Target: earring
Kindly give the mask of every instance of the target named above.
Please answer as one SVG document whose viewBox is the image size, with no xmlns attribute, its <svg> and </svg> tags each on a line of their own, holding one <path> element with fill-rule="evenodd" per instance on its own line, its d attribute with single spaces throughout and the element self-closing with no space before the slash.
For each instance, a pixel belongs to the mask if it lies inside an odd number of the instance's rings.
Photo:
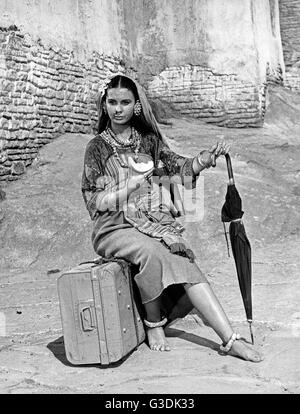
<svg viewBox="0 0 300 414">
<path fill-rule="evenodd" d="M 137 116 L 137 117 L 141 115 L 142 110 L 142 106 L 139 100 L 137 100 L 134 106 L 134 115 Z"/>
<path fill-rule="evenodd" d="M 103 110 L 104 114 L 107 114 L 107 110 L 106 106 L 103 106 Z"/>
</svg>

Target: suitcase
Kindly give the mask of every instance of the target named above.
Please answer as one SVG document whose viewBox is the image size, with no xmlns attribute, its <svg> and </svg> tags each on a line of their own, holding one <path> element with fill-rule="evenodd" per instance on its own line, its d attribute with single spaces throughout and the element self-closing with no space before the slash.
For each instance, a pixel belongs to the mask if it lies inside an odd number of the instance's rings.
<svg viewBox="0 0 300 414">
<path fill-rule="evenodd" d="M 98 364 L 107 365 L 119 361 L 136 348 L 145 340 L 145 333 L 142 320 L 135 300 L 136 292 L 133 288 L 131 276 L 131 270 L 129 264 L 122 260 L 109 260 L 101 259 L 95 262 L 83 263 L 72 269 L 63 273 L 58 279 L 57 284 L 65 348 L 67 360 L 74 365 Z"/>
</svg>

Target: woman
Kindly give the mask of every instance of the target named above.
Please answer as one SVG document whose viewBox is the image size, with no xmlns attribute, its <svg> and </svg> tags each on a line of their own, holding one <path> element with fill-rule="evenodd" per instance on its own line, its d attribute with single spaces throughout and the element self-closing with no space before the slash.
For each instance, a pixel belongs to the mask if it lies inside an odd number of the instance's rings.
<svg viewBox="0 0 300 414">
<path fill-rule="evenodd" d="M 157 182 L 158 177 L 180 178 L 183 186 L 189 177 L 193 186 L 201 170 L 214 166 L 218 156 L 227 154 L 229 147 L 224 143 L 218 143 L 209 150 L 201 151 L 196 157 L 187 158 L 172 152 L 160 131 L 144 92 L 137 82 L 125 75 L 116 75 L 105 84 L 98 101 L 99 120 L 98 125 L 98 135 L 89 142 L 86 149 L 82 185 L 83 196 L 94 225 L 92 236 L 93 246 L 98 255 L 109 258 L 121 258 L 135 265 L 138 270 L 134 277 L 145 312 L 145 324 L 149 346 L 152 350 L 169 351 L 170 347 L 166 339 L 163 327 L 172 320 L 185 315 L 195 307 L 215 331 L 222 340 L 221 351 L 257 363 L 262 357 L 251 347 L 245 344 L 233 330 L 221 306 L 202 272 L 194 262 L 194 255 L 184 239 L 182 233 L 184 229 L 176 220 L 178 213 L 176 206 L 175 188 L 171 183 L 168 197 L 161 198 L 161 183 Z"/>
</svg>

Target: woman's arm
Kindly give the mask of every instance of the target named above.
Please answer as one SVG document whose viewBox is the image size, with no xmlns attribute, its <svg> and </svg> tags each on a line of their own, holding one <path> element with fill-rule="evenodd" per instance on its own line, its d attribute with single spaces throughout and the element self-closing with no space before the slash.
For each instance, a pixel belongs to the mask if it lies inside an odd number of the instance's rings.
<svg viewBox="0 0 300 414">
<path fill-rule="evenodd" d="M 114 208 L 118 209 L 118 206 L 123 204 L 123 202 L 128 201 L 130 195 L 135 191 L 140 188 L 141 185 L 146 182 L 147 177 L 153 172 L 151 170 L 144 174 L 135 175 L 131 177 L 126 181 L 126 185 L 121 189 L 113 191 L 104 195 L 100 194 L 97 197 L 96 205 L 98 210 L 100 211 L 113 210 Z"/>
<path fill-rule="evenodd" d="M 94 219 L 99 211 L 102 211 L 101 204 L 101 200 L 112 193 L 113 182 L 113 178 L 105 175 L 104 172 L 104 164 L 109 155 L 103 144 L 96 139 L 92 139 L 87 146 L 84 158 L 84 167 L 82 177 L 82 194 L 88 211 L 92 219 Z"/>
<path fill-rule="evenodd" d="M 168 145 L 164 143 L 156 137 L 153 137 L 154 143 L 153 145 L 154 149 L 153 154 L 154 162 L 155 166 L 159 165 L 161 161 L 163 168 L 157 168 L 158 175 L 162 175 L 162 174 L 170 176 L 181 176 L 182 179 L 185 176 L 193 176 L 193 158 L 185 157 L 176 153 L 170 149 Z"/>
<path fill-rule="evenodd" d="M 221 155 L 226 155 L 229 151 L 229 145 L 224 142 L 215 144 L 208 150 L 204 150 L 200 152 L 197 156 L 191 158 L 182 156 L 173 152 L 167 145 L 159 141 L 158 143 L 157 154 L 158 158 L 163 162 L 169 175 L 179 175 L 183 176 L 190 175 L 197 176 L 204 169 L 216 166 L 216 159 Z"/>
</svg>

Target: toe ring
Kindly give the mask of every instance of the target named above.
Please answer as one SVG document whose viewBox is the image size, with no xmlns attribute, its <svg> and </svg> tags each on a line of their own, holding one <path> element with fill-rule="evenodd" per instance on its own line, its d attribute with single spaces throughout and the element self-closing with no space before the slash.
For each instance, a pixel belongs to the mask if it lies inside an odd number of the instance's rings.
<svg viewBox="0 0 300 414">
<path fill-rule="evenodd" d="M 223 353 L 228 353 L 232 347 L 233 343 L 241 338 L 240 334 L 236 333 L 233 333 L 231 337 L 227 343 L 228 344 L 224 344 L 224 342 L 220 347 L 220 351 L 225 352 Z"/>
</svg>

